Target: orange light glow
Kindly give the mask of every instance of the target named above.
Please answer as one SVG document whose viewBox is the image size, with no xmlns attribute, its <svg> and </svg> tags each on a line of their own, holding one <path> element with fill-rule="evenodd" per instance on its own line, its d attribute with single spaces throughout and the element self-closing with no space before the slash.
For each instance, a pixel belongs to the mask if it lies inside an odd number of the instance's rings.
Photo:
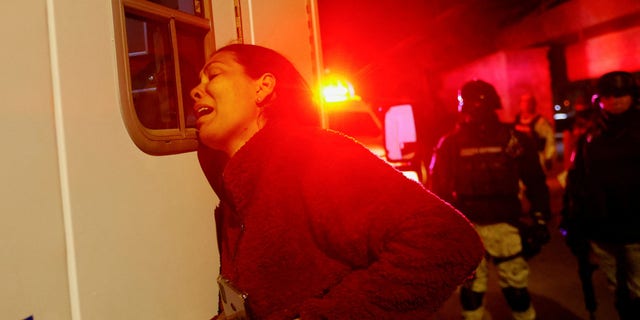
<svg viewBox="0 0 640 320">
<path fill-rule="evenodd" d="M 321 96 L 324 102 L 329 103 L 343 102 L 353 100 L 360 100 L 361 98 L 356 94 L 352 84 L 345 78 L 337 75 L 329 75 L 323 79 L 320 90 Z"/>
</svg>

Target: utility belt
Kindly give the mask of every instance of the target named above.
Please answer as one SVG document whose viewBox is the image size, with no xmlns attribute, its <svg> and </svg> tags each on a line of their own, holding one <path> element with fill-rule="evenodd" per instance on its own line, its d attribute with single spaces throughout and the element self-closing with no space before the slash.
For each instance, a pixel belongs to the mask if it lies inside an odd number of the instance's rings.
<svg viewBox="0 0 640 320">
<path fill-rule="evenodd" d="M 518 198 L 517 194 L 508 194 L 510 195 L 488 196 L 481 196 L 459 195 L 456 200 L 455 206 L 471 221 L 477 224 L 485 225 L 505 222 L 516 226 L 522 213 L 522 206 Z"/>
<path fill-rule="evenodd" d="M 522 251 L 521 251 L 517 253 L 506 257 L 494 257 L 487 254 L 487 260 L 491 260 L 492 261 L 497 265 L 523 256 Z"/>
</svg>

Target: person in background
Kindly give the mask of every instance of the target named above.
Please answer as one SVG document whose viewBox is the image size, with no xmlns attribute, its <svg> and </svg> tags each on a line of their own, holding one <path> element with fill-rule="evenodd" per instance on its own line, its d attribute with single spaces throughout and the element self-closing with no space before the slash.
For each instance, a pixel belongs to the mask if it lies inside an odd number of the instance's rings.
<svg viewBox="0 0 640 320">
<path fill-rule="evenodd" d="M 533 139 L 538 152 L 541 164 L 547 172 L 551 170 L 557 153 L 555 144 L 554 129 L 550 122 L 537 111 L 537 99 L 530 93 L 528 92 L 521 95 L 519 104 L 520 112 L 516 115 L 515 124 L 515 129 L 527 135 Z"/>
<path fill-rule="evenodd" d="M 568 129 L 563 132 L 563 144 L 564 148 L 563 165 L 562 171 L 556 176 L 557 180 L 562 188 L 566 188 L 566 182 L 568 171 L 571 166 L 572 161 L 571 156 L 574 152 L 577 143 L 582 135 L 586 133 L 594 122 L 599 112 L 596 108 L 591 106 L 596 103 L 594 102 L 586 103 L 584 98 L 581 96 L 577 96 L 574 106 L 574 114 L 569 125 Z"/>
<path fill-rule="evenodd" d="M 567 243 L 574 252 L 579 250 L 578 246 L 586 240 L 598 258 L 597 263 L 608 279 L 615 287 L 615 295 L 616 307 L 621 320 L 640 319 L 640 138 L 640 90 L 632 74 L 622 71 L 614 71 L 603 75 L 598 80 L 594 103 L 598 106 L 596 118 L 587 126 L 577 143 L 568 174 L 564 200 L 563 219 L 561 225 L 565 231 Z"/>
<path fill-rule="evenodd" d="M 528 290 L 529 267 L 526 259 L 539 252 L 541 246 L 549 241 L 549 232 L 546 223 L 550 217 L 549 192 L 533 141 L 507 124 L 501 123 L 495 111 L 501 108 L 500 98 L 492 85 L 482 80 L 472 80 L 463 85 L 458 94 L 459 105 L 458 109 L 461 119 L 454 131 L 442 137 L 431 159 L 429 188 L 462 212 L 473 222 L 485 245 L 486 255 L 477 270 L 474 278 L 468 280 L 459 290 L 463 319 L 482 319 L 488 311 L 483 307 L 484 294 L 487 289 L 489 262 L 495 264 L 498 270 L 499 284 L 515 319 L 535 319 L 536 315 Z M 522 207 L 519 197 L 521 179 L 526 187 L 525 193 L 531 205 L 529 218 L 523 220 Z"/>
<path fill-rule="evenodd" d="M 199 159 L 202 169 L 221 201 L 215 211 L 220 260 L 221 309 L 215 318 L 283 319 L 425 319 L 439 308 L 465 279 L 470 277 L 483 255 L 482 244 L 472 225 L 463 215 L 415 182 L 407 178 L 354 140 L 342 134 L 320 128 L 319 113 L 313 102 L 312 91 L 292 64 L 280 54 L 270 49 L 256 45 L 232 44 L 219 49 L 206 62 L 200 74 L 201 83 L 191 91 L 200 142 Z M 233 299 L 240 314 L 235 314 L 228 303 Z"/>
</svg>

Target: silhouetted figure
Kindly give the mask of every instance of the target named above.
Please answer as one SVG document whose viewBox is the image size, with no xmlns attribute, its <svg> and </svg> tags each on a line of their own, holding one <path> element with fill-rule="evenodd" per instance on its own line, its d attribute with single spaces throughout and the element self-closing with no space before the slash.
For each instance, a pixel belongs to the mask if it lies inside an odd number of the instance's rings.
<svg viewBox="0 0 640 320">
<path fill-rule="evenodd" d="M 606 74 L 599 78 L 594 102 L 598 107 L 597 114 L 577 143 L 571 167 L 568 173 L 562 226 L 567 232 L 567 243 L 575 253 L 588 241 L 589 248 L 598 256 L 598 264 L 615 288 L 616 307 L 621 319 L 640 319 L 640 101 L 640 91 L 634 78 L 629 72 L 615 71 Z"/>
<path fill-rule="evenodd" d="M 463 118 L 454 131 L 441 139 L 434 153 L 431 164 L 430 189 L 457 208 L 473 222 L 485 245 L 486 255 L 476 272 L 475 277 L 467 281 L 460 289 L 464 319 L 482 319 L 484 313 L 483 298 L 487 288 L 489 262 L 495 263 L 498 270 L 499 284 L 515 319 L 535 319 L 536 314 L 531 302 L 528 287 L 529 268 L 526 258 L 538 253 L 542 245 L 549 241 L 549 233 L 545 222 L 550 218 L 549 193 L 545 176 L 532 140 L 509 125 L 500 122 L 495 110 L 501 108 L 500 98 L 492 85 L 481 80 L 474 80 L 464 84 L 459 92 L 459 112 Z M 522 207 L 519 197 L 519 180 L 525 184 L 525 193 L 531 204 L 530 218 L 522 220 Z"/>
</svg>

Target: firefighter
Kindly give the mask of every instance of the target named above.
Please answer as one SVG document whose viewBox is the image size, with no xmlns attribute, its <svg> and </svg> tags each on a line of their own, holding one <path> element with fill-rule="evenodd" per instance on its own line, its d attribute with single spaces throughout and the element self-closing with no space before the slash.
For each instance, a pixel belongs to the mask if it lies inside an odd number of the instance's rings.
<svg viewBox="0 0 640 320">
<path fill-rule="evenodd" d="M 455 206 L 474 224 L 484 243 L 486 254 L 472 279 L 468 280 L 460 289 L 463 319 L 481 319 L 486 311 L 483 305 L 483 296 L 487 289 L 488 263 L 494 263 L 498 271 L 499 284 L 515 319 L 535 319 L 536 314 L 527 288 L 529 272 L 527 259 L 538 252 L 543 244 L 549 242 L 549 232 L 546 224 L 550 217 L 549 192 L 535 145 L 530 138 L 515 130 L 513 126 L 500 122 L 496 110 L 501 108 L 500 98 L 492 85 L 482 80 L 473 80 L 464 84 L 458 94 L 458 109 L 461 119 L 454 130 L 441 138 L 434 152 L 430 168 L 431 172 L 429 186 L 432 191 Z M 526 185 L 525 193 L 530 204 L 529 214 L 524 216 L 519 196 L 519 179 Z"/>
<path fill-rule="evenodd" d="M 578 141 L 573 156 L 573 160 L 568 174 L 562 225 L 567 231 L 567 243 L 575 253 L 579 244 L 586 240 L 597 257 L 599 267 L 615 287 L 615 302 L 620 319 L 640 319 L 640 203 L 638 196 L 640 192 L 640 90 L 632 74 L 622 71 L 615 71 L 603 75 L 599 78 L 593 102 L 597 107 L 596 115 L 592 123 Z"/>
</svg>

